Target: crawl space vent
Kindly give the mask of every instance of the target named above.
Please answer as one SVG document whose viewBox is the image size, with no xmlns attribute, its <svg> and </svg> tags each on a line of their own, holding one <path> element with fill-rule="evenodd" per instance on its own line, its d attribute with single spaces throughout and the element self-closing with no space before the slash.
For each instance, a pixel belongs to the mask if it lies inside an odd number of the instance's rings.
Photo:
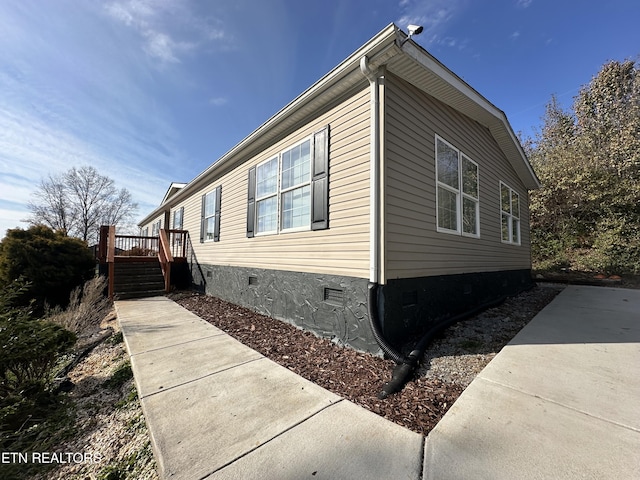
<svg viewBox="0 0 640 480">
<path fill-rule="evenodd" d="M 344 290 L 340 289 L 325 287 L 324 289 L 323 298 L 326 302 L 337 305 L 343 305 L 344 299 Z"/>
</svg>

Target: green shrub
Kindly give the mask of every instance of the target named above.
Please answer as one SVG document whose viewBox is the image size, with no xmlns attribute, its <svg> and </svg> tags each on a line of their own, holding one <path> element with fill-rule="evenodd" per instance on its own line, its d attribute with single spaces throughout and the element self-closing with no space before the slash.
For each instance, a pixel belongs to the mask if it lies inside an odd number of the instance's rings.
<svg viewBox="0 0 640 480">
<path fill-rule="evenodd" d="M 76 335 L 52 323 L 34 319 L 29 308 L 16 306 L 12 303 L 28 285 L 20 282 L 14 282 L 0 291 L 0 372 L 0 446 L 17 452 L 21 449 L 20 445 L 37 441 L 42 443 L 41 437 L 46 429 L 50 427 L 49 419 L 65 413 L 64 401 L 49 389 L 53 369 L 62 353 L 66 352 L 74 343 Z"/>
<path fill-rule="evenodd" d="M 0 243 L 0 287 L 6 286 L 21 277 L 29 282 L 29 287 L 16 298 L 18 304 L 27 305 L 34 299 L 36 313 L 41 314 L 44 310 L 45 304 L 67 306 L 71 291 L 94 275 L 95 260 L 92 253 L 84 242 L 76 238 L 68 237 L 45 226 L 35 226 L 25 230 L 19 228 L 8 230 L 5 237 Z"/>
<path fill-rule="evenodd" d="M 22 317 L 7 319 L 0 319 L 0 347 L 2 351 L 0 358 L 0 401 L 12 394 L 18 394 L 25 395 L 45 390 L 51 378 L 51 372 L 61 354 L 65 353 L 75 342 L 76 337 L 73 333 L 53 323 L 40 320 L 34 320 Z"/>
</svg>

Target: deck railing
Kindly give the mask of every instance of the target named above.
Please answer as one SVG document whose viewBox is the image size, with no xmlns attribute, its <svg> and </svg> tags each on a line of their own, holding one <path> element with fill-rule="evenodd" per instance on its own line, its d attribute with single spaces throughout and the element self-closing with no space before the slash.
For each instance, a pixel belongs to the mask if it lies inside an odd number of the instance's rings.
<svg viewBox="0 0 640 480">
<path fill-rule="evenodd" d="M 98 259 L 100 263 L 108 265 L 109 292 L 110 299 L 114 294 L 114 269 L 113 264 L 124 257 L 158 257 L 165 281 L 165 291 L 170 292 L 170 280 L 171 264 L 177 258 L 185 258 L 188 241 L 188 231 L 175 229 L 161 230 L 158 236 L 115 235 L 115 226 L 101 226 L 100 231 L 100 239 L 98 249 Z"/>
</svg>

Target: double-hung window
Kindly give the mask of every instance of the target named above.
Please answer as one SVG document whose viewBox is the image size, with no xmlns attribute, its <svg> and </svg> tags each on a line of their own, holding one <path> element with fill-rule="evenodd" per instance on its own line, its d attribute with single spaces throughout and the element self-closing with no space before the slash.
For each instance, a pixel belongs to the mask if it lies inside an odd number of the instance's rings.
<svg viewBox="0 0 640 480">
<path fill-rule="evenodd" d="M 161 228 L 161 220 L 157 220 L 159 221 L 153 223 L 152 226 L 152 236 L 158 236 Z"/>
<path fill-rule="evenodd" d="M 175 230 L 182 230 L 183 228 L 184 206 L 174 211 L 173 216 L 173 223 L 172 228 Z M 171 236 L 172 244 L 176 246 L 182 246 L 182 236 L 180 235 L 172 234 Z"/>
<path fill-rule="evenodd" d="M 293 231 L 327 229 L 328 225 L 328 126 L 305 140 L 282 151 L 278 155 L 268 159 L 249 170 L 248 189 L 247 228 L 247 237 Z"/>
<path fill-rule="evenodd" d="M 437 231 L 473 237 L 480 237 L 479 214 L 479 178 L 478 165 L 459 150 L 440 138 L 436 136 L 436 166 L 437 188 L 436 200 L 437 208 Z"/>
<path fill-rule="evenodd" d="M 173 229 L 178 230 L 182 230 L 183 226 L 184 207 L 181 207 L 181 208 L 174 211 L 173 218 Z"/>
<path fill-rule="evenodd" d="M 201 219 L 201 223 L 200 242 L 215 241 L 219 241 L 220 231 L 220 215 L 221 193 L 221 186 L 219 186 L 202 196 Z"/>
<path fill-rule="evenodd" d="M 310 228 L 311 190 L 310 186 L 311 150 L 311 138 L 281 153 L 277 156 L 257 166 L 256 171 L 256 234 L 273 233 L 280 231 Z"/>
<path fill-rule="evenodd" d="M 256 233 L 271 233 L 277 231 L 278 205 L 278 172 L 279 162 L 278 157 L 274 157 L 258 166 L 256 170 L 256 205 L 257 209 L 256 216 Z"/>
<path fill-rule="evenodd" d="M 520 209 L 519 194 L 510 187 L 500 181 L 501 226 L 501 240 L 505 243 L 520 245 Z"/>
<path fill-rule="evenodd" d="M 310 208 L 311 204 L 310 185 L 310 160 L 311 140 L 309 139 L 281 154 L 281 184 L 280 182 L 282 212 L 281 229 L 284 230 L 310 228 Z"/>
</svg>

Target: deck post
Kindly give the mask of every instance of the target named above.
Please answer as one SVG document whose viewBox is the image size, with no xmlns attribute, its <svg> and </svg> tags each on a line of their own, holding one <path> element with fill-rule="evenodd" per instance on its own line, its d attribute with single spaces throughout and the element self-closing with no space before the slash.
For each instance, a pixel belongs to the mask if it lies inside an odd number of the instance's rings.
<svg viewBox="0 0 640 480">
<path fill-rule="evenodd" d="M 159 244 L 158 255 L 164 276 L 165 284 L 165 292 L 168 293 L 170 292 L 170 281 L 171 265 L 173 262 L 173 257 L 167 234 L 167 230 L 160 229 L 159 234 Z"/>
<path fill-rule="evenodd" d="M 109 299 L 113 301 L 114 295 L 115 271 L 115 225 L 109 225 L 108 228 L 108 243 L 107 254 L 108 276 L 108 285 Z"/>
</svg>

